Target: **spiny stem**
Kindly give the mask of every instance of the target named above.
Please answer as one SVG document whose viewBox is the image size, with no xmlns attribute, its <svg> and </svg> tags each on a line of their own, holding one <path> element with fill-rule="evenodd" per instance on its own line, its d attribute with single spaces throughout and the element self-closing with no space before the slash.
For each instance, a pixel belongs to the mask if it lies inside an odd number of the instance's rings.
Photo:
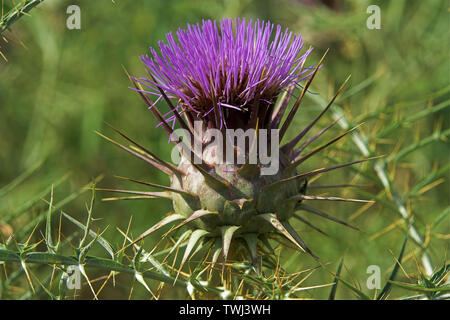
<svg viewBox="0 0 450 320">
<path fill-rule="evenodd" d="M 397 192 L 394 190 L 385 167 L 386 162 L 382 160 L 375 164 L 375 170 L 386 192 L 391 194 L 398 212 L 409 226 L 409 233 L 414 241 L 422 248 L 426 246 L 424 241 L 420 235 L 413 221 L 411 220 L 404 203 L 399 197 Z M 354 131 L 352 135 L 352 139 L 360 151 L 365 157 L 369 157 L 372 153 L 372 152 L 366 138 L 361 135 L 358 131 Z M 350 125 L 342 109 L 339 106 L 335 105 L 330 109 L 335 118 L 340 118 L 339 125 L 344 129 L 348 129 Z M 426 274 L 430 276 L 433 272 L 433 266 L 430 258 L 427 252 L 424 251 L 422 255 L 422 264 L 426 272 Z"/>
<path fill-rule="evenodd" d="M 84 232 L 84 234 L 79 246 L 81 248 L 83 248 L 89 234 L 91 224 L 92 220 L 92 212 L 94 204 L 95 198 L 95 184 L 93 184 L 92 189 L 92 193 L 91 202 L 89 207 L 88 208 L 86 203 L 86 205 L 88 214 L 86 225 Z M 51 205 L 50 203 L 50 207 L 51 209 Z"/>
<path fill-rule="evenodd" d="M 28 12 L 39 4 L 45 0 L 26 0 L 18 4 L 8 12 L 0 18 L 0 34 L 2 34 L 4 30 L 9 29 L 12 24 L 20 18 L 25 15 L 27 15 Z"/>
</svg>

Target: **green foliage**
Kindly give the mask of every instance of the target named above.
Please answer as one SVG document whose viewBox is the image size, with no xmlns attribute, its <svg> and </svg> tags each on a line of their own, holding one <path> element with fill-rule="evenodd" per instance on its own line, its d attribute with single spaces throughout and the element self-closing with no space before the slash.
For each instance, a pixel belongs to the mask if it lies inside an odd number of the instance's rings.
<svg viewBox="0 0 450 320">
<path fill-rule="evenodd" d="M 368 1 L 338 1 L 334 10 L 321 5 L 304 6 L 297 1 L 276 0 L 216 1 L 88 1 L 78 1 L 82 16 L 81 30 L 68 30 L 65 25 L 67 3 L 46 1 L 22 16 L 39 1 L 4 1 L 0 29 L 0 51 L 5 58 L 0 64 L 0 270 L 0 299 L 139 298 L 231 298 L 400 299 L 448 299 L 449 213 L 449 106 L 450 102 L 447 7 L 443 1 L 381 1 L 381 30 L 368 30 L 366 25 Z M 164 175 L 100 139 L 93 131 L 108 131 L 104 121 L 120 128 L 163 159 L 170 159 L 171 148 L 164 133 L 154 128 L 156 122 L 134 92 L 128 89 L 129 83 L 122 65 L 133 75 L 145 74 L 137 58 L 169 31 L 204 18 L 218 18 L 228 16 L 268 19 L 301 33 L 307 44 L 315 47 L 310 63 L 316 63 L 328 47 L 330 51 L 291 125 L 299 129 L 286 133 L 287 142 L 323 110 L 339 85 L 351 74 L 350 82 L 311 136 L 337 118 L 337 126 L 326 132 L 330 140 L 347 130 L 363 123 L 326 152 L 319 152 L 302 164 L 307 169 L 384 155 L 381 159 L 341 169 L 308 182 L 314 195 L 369 199 L 376 201 L 363 205 L 318 201 L 320 210 L 357 227 L 362 233 L 324 222 L 318 215 L 310 215 L 292 225 L 322 262 L 289 248 L 275 247 L 270 255 L 274 240 L 265 238 L 268 247 L 259 248 L 268 254 L 260 263 L 238 263 L 230 257 L 224 271 L 219 264 L 206 268 L 195 249 L 182 270 L 177 270 L 192 234 L 184 229 L 177 230 L 179 242 L 168 236 L 161 240 L 168 229 L 163 227 L 143 241 L 131 244 L 141 234 L 171 210 L 170 201 L 156 199 L 118 202 L 91 201 L 87 194 L 94 180 L 97 199 L 106 197 L 101 187 L 120 189 L 128 182 L 112 179 L 113 175 L 130 176 L 167 186 Z M 69 265 L 78 266 L 83 277 L 82 290 L 69 290 L 66 285 Z M 367 289 L 368 265 L 378 265 L 382 272 L 380 290 Z M 200 250 L 219 260 L 221 252 L 212 243 L 204 243 Z M 227 279 L 225 288 L 218 285 L 220 276 Z M 315 230 L 304 227 L 305 221 L 319 227 Z M 307 151 L 312 151 L 318 146 L 313 142 Z"/>
<path fill-rule="evenodd" d="M 12 24 L 20 18 L 28 13 L 32 9 L 36 7 L 40 3 L 44 0 L 25 0 L 18 3 L 6 13 L 3 13 L 4 7 L 4 0 L 2 0 L 2 14 L 0 22 L 0 35 L 6 29 L 11 28 Z"/>
</svg>

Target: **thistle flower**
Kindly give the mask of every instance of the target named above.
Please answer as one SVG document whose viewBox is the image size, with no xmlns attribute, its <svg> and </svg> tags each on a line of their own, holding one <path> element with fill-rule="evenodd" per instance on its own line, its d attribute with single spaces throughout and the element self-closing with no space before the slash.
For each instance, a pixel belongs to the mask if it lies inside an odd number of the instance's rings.
<svg viewBox="0 0 450 320">
<path fill-rule="evenodd" d="M 275 100 L 282 91 L 297 84 L 308 77 L 303 75 L 310 68 L 301 68 L 311 50 L 300 56 L 303 45 L 301 36 L 294 35 L 287 28 L 283 33 L 281 26 L 277 26 L 273 40 L 271 37 L 274 27 L 270 22 L 250 21 L 236 19 L 234 26 L 231 19 L 223 19 L 217 24 L 209 20 L 200 25 L 188 25 L 186 30 L 179 29 L 177 32 L 178 44 L 172 33 L 167 34 L 167 42 L 159 41 L 160 55 L 151 47 L 151 58 L 147 55 L 140 57 L 151 75 L 151 79 L 140 78 L 135 80 L 147 88 L 141 92 L 155 96 L 157 101 L 162 98 L 161 90 L 165 92 L 169 98 L 179 99 L 177 111 L 187 112 L 189 118 L 199 117 L 214 125 L 236 128 L 247 128 L 252 112 L 260 112 L 254 116 L 261 117 L 264 113 L 268 113 L 260 127 L 266 127 L 270 120 L 269 116 Z M 166 121 L 173 123 L 176 119 L 175 115 L 170 115 Z M 257 103 L 261 104 L 258 111 L 253 106 Z M 217 112 L 218 116 L 220 125 L 216 123 Z M 213 112 L 214 108 L 219 109 Z"/>
<path fill-rule="evenodd" d="M 334 125 L 336 120 L 297 147 L 299 143 L 329 108 L 346 83 L 347 79 L 325 109 L 292 140 L 278 147 L 294 117 L 304 96 L 322 63 L 323 59 L 313 68 L 304 66 L 311 49 L 303 51 L 302 37 L 287 30 L 283 31 L 269 22 L 252 21 L 223 19 L 217 23 L 209 20 L 177 31 L 176 40 L 172 33 L 167 34 L 167 42 L 159 42 L 159 52 L 150 47 L 150 55 L 141 56 L 149 77 L 131 78 L 134 90 L 140 94 L 159 123 L 171 137 L 175 132 L 175 124 L 193 136 L 190 142 L 176 138 L 170 140 L 180 149 L 181 160 L 177 166 L 167 162 L 115 129 L 120 134 L 137 147 L 132 149 L 106 138 L 170 176 L 170 187 L 132 179 L 125 179 L 164 190 L 160 192 L 152 192 L 121 190 L 106 190 L 136 195 L 118 199 L 143 198 L 167 198 L 173 201 L 174 213 L 167 216 L 135 240 L 139 241 L 160 227 L 180 221 L 174 229 L 184 226 L 189 228 L 180 238 L 175 247 L 186 239 L 188 243 L 182 261 L 183 265 L 197 246 L 209 241 L 216 246 L 213 263 L 217 260 L 221 250 L 226 261 L 232 242 L 247 248 L 251 263 L 258 264 L 262 244 L 270 247 L 268 240 L 275 234 L 281 234 L 301 250 L 315 256 L 288 221 L 295 218 L 318 231 L 324 232 L 311 224 L 299 211 L 308 212 L 355 229 L 347 223 L 303 203 L 316 200 L 347 201 L 363 202 L 361 200 L 307 195 L 307 179 L 319 174 L 365 161 L 361 160 L 306 172 L 301 171 L 300 164 L 347 134 L 350 130 L 309 152 L 304 152 L 308 145 Z M 216 155 L 223 152 L 224 145 L 216 141 L 218 136 L 197 136 L 196 121 L 202 122 L 201 133 L 211 129 L 223 134 L 222 139 L 233 147 L 236 154 L 243 162 L 218 162 Z M 251 160 L 252 150 L 260 153 L 264 143 L 271 146 L 270 153 L 278 155 L 279 171 L 266 176 L 262 172 L 266 164 L 258 156 L 256 162 Z M 243 130 L 254 129 L 256 140 L 249 139 L 244 148 L 235 142 L 236 134 L 230 139 L 230 129 Z M 282 120 L 296 86 L 303 87 L 283 124 Z M 277 133 L 268 140 L 259 139 L 258 132 L 269 128 Z M 170 110 L 164 115 L 155 104 L 161 99 L 165 100 Z"/>
</svg>

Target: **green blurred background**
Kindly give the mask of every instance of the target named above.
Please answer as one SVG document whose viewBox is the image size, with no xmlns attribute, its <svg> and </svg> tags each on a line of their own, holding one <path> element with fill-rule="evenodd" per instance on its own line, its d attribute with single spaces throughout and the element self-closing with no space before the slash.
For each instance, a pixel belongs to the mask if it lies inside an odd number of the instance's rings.
<svg viewBox="0 0 450 320">
<path fill-rule="evenodd" d="M 277 0 L 143 1 L 100 0 L 58 1 L 47 0 L 2 35 L 0 50 L 8 61 L 0 58 L 0 188 L 29 168 L 42 162 L 41 167 L 26 181 L 0 203 L 0 220 L 68 173 L 69 177 L 55 188 L 55 202 L 75 192 L 99 175 L 105 175 L 99 185 L 104 187 L 137 188 L 112 177 L 118 175 L 165 184 L 169 183 L 161 173 L 98 137 L 95 130 L 114 136 L 104 121 L 122 130 L 165 159 L 170 159 L 170 148 L 163 130 L 155 128 L 156 122 L 136 93 L 128 89 L 129 83 L 123 67 L 137 77 L 145 74 L 139 55 L 144 54 L 170 31 L 206 19 L 235 17 L 267 19 L 302 34 L 306 44 L 315 48 L 309 59 L 310 64 L 316 64 L 326 49 L 330 49 L 322 69 L 311 88 L 328 100 L 347 76 L 352 75 L 347 91 L 353 94 L 339 101 L 349 119 L 356 125 L 369 114 L 379 111 L 360 128 L 360 132 L 369 137 L 409 115 L 449 100 L 449 10 L 445 1 L 312 1 Z M 313 251 L 335 270 L 341 258 L 345 257 L 343 276 L 359 284 L 367 294 L 374 294 L 365 287 L 368 265 L 380 265 L 384 279 L 389 275 L 404 238 L 405 226 L 396 212 L 378 203 L 358 215 L 361 205 L 349 203 L 319 203 L 319 207 L 360 227 L 364 232 L 357 232 L 317 219 L 311 219 L 332 237 L 326 237 L 300 225 L 296 225 Z M 132 215 L 131 234 L 137 236 L 171 210 L 171 203 L 161 200 L 118 202 L 97 202 L 94 210 L 95 228 L 109 227 L 104 236 L 119 248 L 124 240 L 117 229 L 125 230 Z M 449 161 L 449 144 L 444 138 L 410 154 L 394 166 L 388 168 L 395 186 L 400 193 L 407 191 L 436 167 L 444 167 Z M 389 155 L 440 128 L 447 130 L 449 123 L 448 107 L 418 121 L 400 126 L 382 138 L 369 140 L 377 155 Z M 429 224 L 449 205 L 448 172 L 437 185 L 407 205 L 422 235 L 429 234 Z M 429 236 L 429 252 L 435 266 L 441 265 L 448 257 L 450 228 L 448 220 Z M 286 248 L 280 252 L 284 266 L 293 273 L 314 266 L 314 259 Z M 322 107 L 308 97 L 290 129 L 291 137 L 302 129 Z M 37 200 L 30 210 L 1 228 L 4 238 L 10 229 L 17 233 L 47 206 Z M 323 183 L 342 183 L 351 181 L 369 185 L 369 191 L 377 195 L 378 190 L 351 170 L 344 169 L 319 179 Z M 87 191 L 63 206 L 64 211 L 79 219 L 86 218 L 84 204 L 90 196 Z M 339 156 L 346 160 L 358 158 L 356 148 L 348 137 L 338 149 L 329 150 L 328 157 Z M 367 7 L 372 4 L 381 6 L 381 30 L 370 30 L 366 27 Z M 66 9 L 71 3 L 81 7 L 81 30 L 68 30 Z M 126 278 L 121 286 L 105 288 L 100 298 L 129 298 L 129 287 Z M 417 247 L 410 242 L 404 270 L 412 274 L 417 273 L 421 258 L 411 252 Z M 332 277 L 324 270 L 317 270 L 302 285 L 316 285 L 332 282 Z M 304 298 L 326 298 L 329 290 L 325 288 L 305 292 Z M 325 157 L 319 156 L 304 166 L 305 170 L 330 163 Z M 185 291 L 168 288 L 162 298 L 184 298 Z M 326 190 L 329 195 L 358 197 L 353 190 Z M 340 287 L 337 298 L 353 298 L 352 292 Z M 132 298 L 148 298 L 146 292 L 137 287 Z M 160 233 L 144 242 L 150 249 L 158 240 Z M 63 233 L 70 234 L 73 226 L 63 224 Z M 328 114 L 318 127 L 324 126 L 333 119 Z M 19 293 L 29 290 L 25 283 L 17 288 Z M 90 291 L 81 291 L 81 297 L 91 298 Z M 327 137 L 331 137 L 341 131 L 336 127 Z M 98 191 L 97 199 L 111 195 Z M 4 4 L 7 8 L 13 1 L 5 0 Z M 408 279 L 400 273 L 399 280 Z"/>
</svg>

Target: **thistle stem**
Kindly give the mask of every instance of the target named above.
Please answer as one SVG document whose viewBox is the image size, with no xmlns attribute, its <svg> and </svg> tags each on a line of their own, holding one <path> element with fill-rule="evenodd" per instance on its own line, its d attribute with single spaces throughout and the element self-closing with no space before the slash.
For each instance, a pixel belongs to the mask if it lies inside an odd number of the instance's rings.
<svg viewBox="0 0 450 320">
<path fill-rule="evenodd" d="M 44 252 L 31 252 L 23 254 L 16 252 L 3 249 L 0 249 L 0 261 L 4 262 L 21 263 L 28 265 L 29 263 L 47 265 L 63 265 L 67 266 L 71 265 L 78 266 L 80 262 L 72 257 L 56 254 Z M 118 262 L 107 259 L 89 256 L 88 255 L 83 265 L 87 268 L 101 269 L 110 272 L 120 272 L 130 274 L 134 274 L 139 273 L 139 271 L 130 266 L 122 264 Z M 153 271 L 148 270 L 140 273 L 142 277 L 181 287 L 187 288 L 190 282 L 185 280 L 178 279 L 168 275 Z M 213 287 L 206 285 L 202 285 L 203 289 L 211 293 L 219 295 L 223 294 L 223 290 L 219 288 Z"/>
<path fill-rule="evenodd" d="M 397 211 L 408 225 L 409 229 L 408 231 L 411 237 L 421 248 L 425 248 L 426 245 L 424 241 L 410 217 L 405 206 L 404 201 L 400 199 L 397 192 L 394 190 L 387 173 L 384 160 L 379 160 L 375 165 L 375 170 L 386 192 L 391 194 L 395 205 L 397 207 Z M 366 139 L 357 131 L 355 130 L 352 135 L 352 139 L 360 151 L 365 157 L 369 157 L 372 153 Z M 344 113 L 339 106 L 335 105 L 331 108 L 334 119 L 341 119 L 337 122 L 344 130 L 350 128 L 350 124 L 346 118 Z M 427 275 L 430 276 L 433 274 L 433 266 L 430 257 L 426 251 L 424 250 L 422 254 L 421 261 Z"/>
<path fill-rule="evenodd" d="M 27 15 L 28 12 L 39 4 L 45 0 L 26 0 L 18 4 L 8 12 L 5 14 L 1 16 L 0 23 L 0 34 L 2 34 L 4 30 L 9 29 L 12 24 L 20 18 L 25 15 Z"/>
</svg>

